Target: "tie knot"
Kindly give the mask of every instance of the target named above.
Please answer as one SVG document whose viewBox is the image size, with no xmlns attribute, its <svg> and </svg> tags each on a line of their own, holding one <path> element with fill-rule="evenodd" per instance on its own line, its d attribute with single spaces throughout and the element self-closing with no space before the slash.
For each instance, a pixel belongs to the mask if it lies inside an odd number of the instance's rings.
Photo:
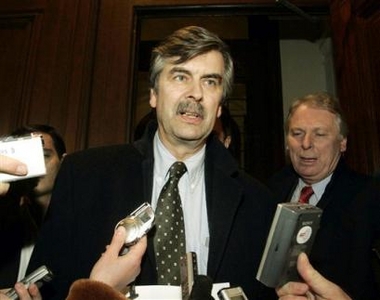
<svg viewBox="0 0 380 300">
<path fill-rule="evenodd" d="M 182 162 L 178 161 L 174 163 L 173 163 L 169 170 L 170 176 L 171 178 L 180 179 L 183 174 L 187 171 L 186 165 Z"/>
<path fill-rule="evenodd" d="M 302 203 L 307 203 L 309 202 L 309 198 L 313 195 L 314 192 L 311 186 L 306 186 L 301 189 L 300 197 L 299 202 Z"/>
</svg>

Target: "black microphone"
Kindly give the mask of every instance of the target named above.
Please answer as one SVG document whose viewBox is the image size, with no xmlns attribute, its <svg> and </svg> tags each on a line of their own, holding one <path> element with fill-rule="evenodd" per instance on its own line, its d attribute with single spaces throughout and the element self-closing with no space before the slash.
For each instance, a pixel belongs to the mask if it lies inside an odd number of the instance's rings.
<svg viewBox="0 0 380 300">
<path fill-rule="evenodd" d="M 214 299 L 211 294 L 212 292 L 212 287 L 213 283 L 211 278 L 209 276 L 203 275 L 195 275 L 194 278 L 194 282 L 189 298 L 189 300 L 214 300 Z"/>
</svg>

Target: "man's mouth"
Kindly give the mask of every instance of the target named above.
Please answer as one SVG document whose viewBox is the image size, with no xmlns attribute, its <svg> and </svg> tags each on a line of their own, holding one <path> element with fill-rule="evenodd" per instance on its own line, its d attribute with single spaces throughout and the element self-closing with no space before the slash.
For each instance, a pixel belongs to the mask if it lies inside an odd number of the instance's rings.
<svg viewBox="0 0 380 300">
<path fill-rule="evenodd" d="M 308 163 L 315 162 L 317 159 L 318 158 L 306 157 L 300 157 L 301 161 Z"/>
<path fill-rule="evenodd" d="M 177 113 L 184 117 L 193 118 L 199 118 L 203 119 L 204 115 L 203 111 L 203 107 L 199 103 L 187 102 L 181 102 L 178 107 L 177 109 Z"/>
<path fill-rule="evenodd" d="M 200 116 L 200 114 L 193 112 L 181 112 L 181 115 L 192 118 L 199 118 Z"/>
</svg>

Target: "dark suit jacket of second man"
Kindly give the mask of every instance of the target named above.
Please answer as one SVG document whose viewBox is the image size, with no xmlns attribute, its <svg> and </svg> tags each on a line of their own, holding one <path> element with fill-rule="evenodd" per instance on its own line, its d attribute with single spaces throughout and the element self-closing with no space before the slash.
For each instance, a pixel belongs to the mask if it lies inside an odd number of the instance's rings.
<svg viewBox="0 0 380 300">
<path fill-rule="evenodd" d="M 150 202 L 153 180 L 153 151 L 152 142 L 155 130 L 148 130 L 143 139 L 132 144 L 91 149 L 67 156 L 62 164 L 57 180 L 46 222 L 42 229 L 41 237 L 35 248 L 29 270 L 45 264 L 51 267 L 56 276 L 53 287 L 59 292 L 54 299 L 64 299 L 71 283 L 76 279 L 88 277 L 92 267 L 110 241 L 116 223 L 144 202 Z M 207 143 L 205 165 L 206 195 L 210 237 L 209 245 L 208 274 L 216 282 L 228 282 L 242 286 L 250 299 L 277 299 L 273 290 L 264 287 L 255 278 L 276 204 L 267 188 L 238 169 L 235 160 L 218 140 L 213 135 Z M 142 263 L 142 271 L 135 284 L 156 284 L 155 256 L 153 250 L 151 231 L 148 237 L 148 249 Z"/>
<path fill-rule="evenodd" d="M 371 235 L 368 231 L 356 232 L 361 228 L 365 227 L 363 222 L 369 222 L 363 216 L 367 214 L 365 209 L 359 210 L 355 208 L 362 206 L 356 202 L 362 201 L 361 195 L 369 181 L 369 177 L 359 174 L 348 168 L 343 158 L 341 158 L 317 206 L 323 209 L 320 226 L 310 256 L 310 260 L 314 267 L 330 280 L 341 286 L 344 290 L 356 300 L 361 299 L 365 300 L 380 299 L 379 295 L 374 286 L 374 278 L 371 266 Z M 269 187 L 273 191 L 278 202 L 289 202 L 298 183 L 298 175 L 290 164 L 272 177 L 269 183 Z"/>
</svg>

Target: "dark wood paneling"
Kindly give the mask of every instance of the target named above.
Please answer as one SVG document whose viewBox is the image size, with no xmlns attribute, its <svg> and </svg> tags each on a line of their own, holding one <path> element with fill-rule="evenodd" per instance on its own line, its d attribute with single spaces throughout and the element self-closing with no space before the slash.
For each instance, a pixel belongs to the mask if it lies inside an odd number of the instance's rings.
<svg viewBox="0 0 380 300">
<path fill-rule="evenodd" d="M 88 117 L 90 101 L 90 87 L 92 78 L 94 43 L 98 9 L 98 1 L 62 0 L 46 0 L 22 1 L 0 1 L 0 21 L 2 25 L 0 29 L 0 50 L 5 53 L 0 57 L 0 91 L 3 96 L 0 99 L 1 110 L 0 115 L 1 120 L 0 129 L 1 134 L 5 134 L 16 127 L 26 123 L 47 123 L 57 128 L 65 138 L 69 152 L 86 147 L 85 141 L 88 129 Z"/>
<path fill-rule="evenodd" d="M 98 8 L 96 1 L 63 0 L 61 1 L 50 1 L 44 15 L 44 26 L 42 30 L 38 51 L 36 71 L 34 79 L 29 121 L 48 123 L 56 127 L 64 135 L 69 151 L 85 148 L 85 138 L 88 128 L 89 94 L 93 65 L 94 42 Z"/>
<path fill-rule="evenodd" d="M 350 165 L 356 170 L 370 174 L 380 170 L 380 62 L 380 9 L 369 9 L 374 1 L 338 1 L 331 1 L 332 25 L 336 58 L 335 62 L 339 95 L 342 106 L 347 115 L 350 131 L 348 146 L 346 157 Z M 365 11 L 365 17 L 362 16 Z"/>
<path fill-rule="evenodd" d="M 131 93 L 130 86 L 133 62 L 131 58 L 133 55 L 134 38 L 133 13 L 133 6 L 129 3 L 132 1 L 116 0 L 111 1 L 101 1 L 99 12 L 99 18 L 97 26 L 96 48 L 94 62 L 93 83 L 91 91 L 91 101 L 87 142 L 88 147 L 109 144 L 122 143 L 128 140 L 128 130 L 127 126 L 131 113 L 130 103 L 129 101 Z"/>
<path fill-rule="evenodd" d="M 3 6 L 0 15 L 0 90 L 1 94 L 0 101 L 1 108 L 0 113 L 0 134 L 5 134 L 14 129 L 17 125 L 25 122 L 29 111 L 30 101 L 31 84 L 34 74 L 33 69 L 36 59 L 36 40 L 38 37 L 41 26 L 42 18 L 40 13 L 36 11 L 21 12 L 16 14 L 13 10 L 6 13 Z"/>
</svg>

